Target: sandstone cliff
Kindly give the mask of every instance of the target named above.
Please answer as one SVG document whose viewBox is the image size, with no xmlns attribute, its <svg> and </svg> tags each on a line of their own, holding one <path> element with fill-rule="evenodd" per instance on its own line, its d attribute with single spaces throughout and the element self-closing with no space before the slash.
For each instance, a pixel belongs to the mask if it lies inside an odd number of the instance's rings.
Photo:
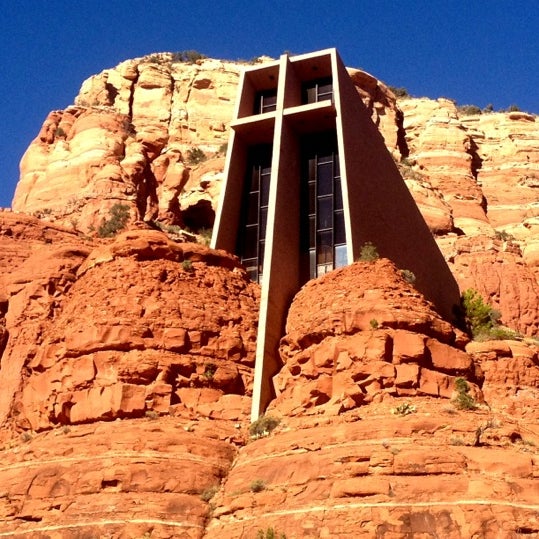
<svg viewBox="0 0 539 539">
<path fill-rule="evenodd" d="M 258 291 L 232 257 L 195 244 L 171 242 L 161 231 L 131 230 L 111 240 L 81 240 L 73 232 L 13 213 L 2 213 L 0 222 L 1 264 L 11 270 L 2 284 L 0 325 L 5 335 L 0 364 L 1 397 L 0 533 L 6 536 L 66 538 L 98 536 L 120 537 L 253 538 L 270 528 L 288 537 L 408 537 L 414 534 L 455 538 L 517 537 L 523 531 L 531 537 L 539 535 L 539 509 L 536 496 L 539 459 L 536 401 L 539 396 L 539 348 L 530 341 L 470 342 L 464 334 L 443 320 L 388 260 L 353 264 L 307 284 L 293 301 L 280 351 L 283 367 L 276 379 L 277 396 L 267 412 L 281 421 L 271 433 L 252 440 L 248 429 Z M 465 410 L 454 404 L 456 377 L 466 377 L 477 408 Z"/>
<path fill-rule="evenodd" d="M 21 162 L 21 175 L 12 208 L 85 233 L 97 230 L 117 202 L 128 207 L 131 221 L 142 220 L 165 226 L 176 225 L 196 232 L 211 228 L 221 184 L 228 131 L 241 64 L 204 58 L 194 63 L 178 62 L 172 54 L 164 53 L 124 62 L 85 81 L 72 107 L 51 113 Z M 465 115 L 453 101 L 406 98 L 397 100 L 389 88 L 372 76 L 359 70 L 348 70 L 422 212 L 462 288 L 476 287 L 503 315 L 503 323 L 527 335 L 535 335 L 539 329 L 539 255 L 537 194 L 539 173 L 539 124 L 536 116 L 520 112 Z"/>
<path fill-rule="evenodd" d="M 252 439 L 249 424 L 259 292 L 233 256 L 186 241 L 170 241 L 180 226 L 196 232 L 211 226 L 219 190 L 239 64 L 206 59 L 190 65 L 163 54 L 123 63 L 85 81 L 73 107 L 51 113 L 24 157 L 12 211 L 0 214 L 0 536 L 41 537 L 253 538 L 269 529 L 288 537 L 446 537 L 451 539 L 539 537 L 537 400 L 539 396 L 539 351 L 536 340 L 475 342 L 443 320 L 389 260 L 354 264 L 306 284 L 293 301 L 280 351 L 282 368 L 275 378 L 276 396 L 267 412 L 281 421 L 274 430 Z M 466 116 L 449 100 L 399 99 L 382 83 L 362 71 L 349 71 L 463 290 L 472 286 L 502 312 L 504 324 L 534 337 L 539 330 L 537 209 L 539 125 L 535 116 L 522 113 L 498 113 Z M 97 238 L 95 232 L 117 202 L 129 207 L 128 229 L 112 239 Z M 475 406 L 463 410 L 456 402 L 456 379 L 465 377 Z"/>
</svg>

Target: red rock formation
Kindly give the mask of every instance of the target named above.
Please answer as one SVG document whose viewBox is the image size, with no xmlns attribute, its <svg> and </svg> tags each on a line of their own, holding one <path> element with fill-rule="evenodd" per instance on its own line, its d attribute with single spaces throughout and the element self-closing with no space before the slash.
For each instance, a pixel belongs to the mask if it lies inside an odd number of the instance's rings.
<svg viewBox="0 0 539 539">
<path fill-rule="evenodd" d="M 405 396 L 426 395 L 452 397 L 455 377 L 462 376 L 474 381 L 472 360 L 462 349 L 466 341 L 463 334 L 442 319 L 411 285 L 407 283 L 389 260 L 379 260 L 374 262 L 361 262 L 337 270 L 319 279 L 308 282 L 298 294 L 290 308 L 285 336 L 282 340 L 280 351 L 284 366 L 276 378 L 277 399 L 268 408 L 283 416 L 307 413 L 328 413 L 332 415 L 373 402 L 379 402 L 388 396 Z M 318 305 L 316 310 L 309 309 L 310 305 Z"/>
<path fill-rule="evenodd" d="M 236 418 L 248 412 L 249 403 L 242 400 L 251 390 L 257 308 L 256 287 L 239 268 L 236 260 L 222 252 L 214 252 L 195 244 L 177 244 L 167 240 L 163 232 L 135 231 L 119 235 L 113 243 L 93 250 L 81 266 L 81 256 L 72 256 L 73 263 L 57 250 L 51 258 L 62 271 L 57 279 L 62 285 L 69 271 L 68 286 L 51 288 L 51 269 L 45 265 L 42 270 L 47 276 L 48 297 L 35 293 L 36 281 L 9 296 L 6 324 L 8 334 L 16 324 L 31 331 L 34 338 L 9 340 L 2 362 L 2 379 L 8 387 L 2 393 L 11 400 L 10 413 L 15 428 L 38 431 L 60 424 L 80 423 L 119 417 L 140 417 L 149 412 L 168 412 L 171 404 L 199 415 Z M 40 324 L 28 316 L 29 309 L 35 309 L 34 302 L 39 305 Z M 9 410 L 4 405 L 3 418 Z M 60 290 L 63 297 L 55 299 Z"/>
<path fill-rule="evenodd" d="M 308 283 L 293 301 L 280 351 L 283 362 L 270 412 L 282 421 L 269 436 L 247 442 L 259 293 L 232 256 L 193 244 L 171 242 L 163 233 L 147 230 L 138 220 L 202 227 L 210 225 L 220 189 L 224 150 L 239 65 L 210 59 L 186 65 L 166 54 L 127 62 L 86 80 L 73 107 L 51 113 L 23 159 L 14 208 L 40 217 L 0 211 L 0 471 L 0 534 L 24 537 L 173 537 L 250 539 L 270 527 L 288 537 L 496 537 L 539 536 L 537 400 L 539 396 L 539 352 L 536 340 L 475 343 L 440 318 L 388 261 L 355 264 Z M 388 88 L 367 73 L 349 70 L 462 290 L 473 287 L 502 314 L 502 323 L 532 337 L 539 329 L 537 178 L 539 171 L 537 117 L 519 112 L 466 116 L 450 100 L 396 100 Z M 132 228 L 110 241 L 85 238 L 75 232 L 97 229 L 117 202 L 128 206 Z M 455 378 L 466 377 L 478 407 L 467 411 L 455 408 Z M 199 148 L 210 158 L 202 163 L 189 162 L 189 150 Z"/>
<path fill-rule="evenodd" d="M 509 536 L 523 529 L 535 534 L 539 512 L 535 494 L 539 432 L 535 427 L 539 370 L 537 348 L 523 343 L 471 343 L 436 314 L 388 261 L 354 264 L 311 282 L 295 297 L 281 351 L 286 364 L 278 378 L 280 393 L 270 408 L 282 421 L 270 435 L 247 443 L 249 396 L 258 287 L 249 282 L 233 257 L 193 244 L 177 244 L 155 231 L 129 231 L 93 246 L 60 229 L 45 226 L 37 220 L 8 213 L 0 228 L 15 235 L 25 230 L 32 240 L 0 235 L 3 246 L 18 244 L 19 251 L 0 250 L 0 264 L 12 263 L 2 307 L 10 340 L 0 359 L 3 415 L 0 479 L 0 533 L 28 537 L 192 537 L 251 538 L 270 527 L 290 538 L 321 534 L 330 537 L 403 537 L 418 533 L 458 538 L 488 537 L 502 529 Z M 454 376 L 465 374 L 478 401 L 483 394 L 487 402 L 474 411 L 459 411 L 451 404 Z M 51 254 L 42 238 L 55 235 Z"/>
</svg>

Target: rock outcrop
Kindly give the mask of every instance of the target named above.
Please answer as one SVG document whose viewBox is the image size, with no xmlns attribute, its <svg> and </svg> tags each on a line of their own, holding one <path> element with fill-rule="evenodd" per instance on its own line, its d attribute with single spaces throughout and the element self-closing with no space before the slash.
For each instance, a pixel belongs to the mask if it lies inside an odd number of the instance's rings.
<svg viewBox="0 0 539 539">
<path fill-rule="evenodd" d="M 275 384 L 278 396 L 269 409 L 285 417 L 307 413 L 329 413 L 333 415 L 373 402 L 380 402 L 387 396 L 407 396 L 426 395 L 452 397 L 456 377 L 463 376 L 475 382 L 475 375 L 471 358 L 463 350 L 466 340 L 465 336 L 440 317 L 388 260 L 351 264 L 306 284 L 296 297 L 290 308 L 285 335 L 281 342 L 280 352 L 284 367 L 276 377 Z M 309 305 L 318 305 L 316 310 L 309 309 Z"/>
<path fill-rule="evenodd" d="M 311 281 L 294 297 L 279 352 L 283 366 L 274 379 L 276 395 L 268 410 L 279 426 L 252 439 L 249 430 L 259 291 L 233 256 L 179 238 L 179 228 L 200 232 L 211 226 L 220 188 L 228 130 L 240 64 L 206 59 L 187 64 L 168 53 L 125 62 L 85 81 L 73 107 L 51 113 L 23 158 L 13 211 L 0 214 L 0 535 L 35 538 L 122 537 L 250 539 L 275 532 L 290 539 L 304 537 L 446 537 L 450 539 L 539 536 L 538 451 L 539 347 L 534 339 L 476 342 L 442 319 L 390 261 L 359 262 Z M 450 100 L 396 99 L 388 87 L 362 70 L 349 72 L 462 289 L 474 288 L 502 314 L 502 322 L 524 335 L 537 336 L 539 328 L 539 274 L 537 196 L 539 169 L 538 117 L 520 112 L 467 115 Z M 110 240 L 95 234 L 119 204 L 128 212 L 127 229 Z M 456 380 L 466 379 L 468 407 L 459 406 Z"/>
<path fill-rule="evenodd" d="M 18 244 L 18 251 L 3 250 L 12 269 L 3 287 L 2 317 L 8 336 L 0 361 L 2 388 L 2 466 L 0 470 L 0 534 L 22 537 L 128 537 L 253 538 L 270 528 L 289 537 L 404 537 L 419 533 L 453 538 L 488 537 L 502 529 L 507 537 L 539 533 L 539 507 L 535 496 L 539 461 L 536 401 L 539 396 L 538 345 L 509 341 L 477 343 L 441 319 L 389 261 L 359 262 L 306 284 L 293 301 L 281 347 L 283 367 L 276 379 L 277 394 L 268 411 L 281 422 L 270 434 L 250 441 L 248 428 L 258 290 L 231 256 L 195 244 L 170 242 L 162 232 L 132 229 L 111 240 L 74 242 L 74 234 L 10 212 L 1 225 L 3 246 Z M 477 408 L 462 411 L 454 404 L 456 376 L 466 377 Z M 24 229 L 31 239 L 15 238 Z M 51 234 L 57 245 L 44 241 Z"/>
<path fill-rule="evenodd" d="M 194 244 L 171 242 L 163 232 L 138 230 L 118 235 L 113 242 L 90 250 L 79 246 L 40 250 L 30 256 L 9 276 L 4 298 L 3 350 L 0 372 L 1 396 L 0 419 L 4 424 L 3 437 L 11 430 L 45 431 L 53 426 L 168 412 L 171 404 L 192 414 L 238 419 L 249 413 L 250 403 L 245 400 L 251 392 L 258 309 L 258 287 L 250 281 L 231 255 Z"/>
<path fill-rule="evenodd" d="M 152 221 L 163 227 L 177 226 L 199 232 L 211 228 L 220 191 L 228 131 L 241 64 L 208 59 L 185 63 L 167 52 L 124 62 L 85 81 L 72 107 L 51 113 L 21 162 L 21 177 L 13 202 L 13 208 L 88 234 L 109 218 L 112 207 L 119 204 L 126 206 L 131 221 Z M 528 335 L 535 335 L 539 324 L 538 297 L 539 253 L 537 203 L 539 126 L 536 116 L 520 112 L 471 114 L 448 99 L 396 98 L 390 89 L 370 74 L 350 68 L 350 75 L 379 129 L 423 215 L 454 271 L 461 286 L 477 287 L 502 313 L 506 324 Z M 485 252 L 485 269 L 473 277 L 465 272 L 468 244 L 472 237 L 476 252 Z M 509 264 L 517 264 L 509 273 L 535 282 L 510 287 L 503 293 L 487 273 L 506 275 Z M 497 238 L 514 256 L 498 257 Z"/>
<path fill-rule="evenodd" d="M 158 221 L 165 224 L 185 226 L 195 230 L 212 227 L 221 183 L 227 142 L 241 64 L 204 58 L 192 63 L 176 60 L 173 54 L 163 53 L 124 62 L 84 81 L 74 105 L 63 111 L 51 111 L 34 143 L 30 145 L 21 162 L 21 176 L 13 202 L 13 208 L 86 232 L 97 228 L 115 203 L 128 205 L 132 220 Z M 386 138 L 394 153 L 398 154 L 398 143 L 395 98 L 385 85 L 367 73 L 352 70 L 352 76 L 374 120 Z"/>
</svg>

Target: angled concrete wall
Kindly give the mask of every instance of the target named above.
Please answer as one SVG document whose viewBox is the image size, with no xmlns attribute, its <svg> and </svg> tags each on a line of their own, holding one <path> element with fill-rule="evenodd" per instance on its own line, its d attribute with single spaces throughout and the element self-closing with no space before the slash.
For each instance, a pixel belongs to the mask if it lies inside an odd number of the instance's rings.
<svg viewBox="0 0 539 539">
<path fill-rule="evenodd" d="M 225 168 L 226 179 L 221 198 L 212 239 L 212 247 L 235 252 L 240 228 L 242 201 L 246 172 L 248 147 L 261 143 L 272 143 L 273 148 L 260 309 L 253 397 L 252 418 L 256 419 L 262 413 L 273 396 L 272 378 L 281 366 L 278 351 L 279 342 L 284 333 L 286 319 L 290 303 L 302 284 L 300 274 L 300 182 L 301 178 L 300 141 L 302 135 L 327 130 L 336 130 L 338 144 L 348 257 L 349 262 L 358 258 L 363 244 L 370 240 L 382 256 L 392 259 L 399 267 L 413 271 L 417 278 L 416 285 L 446 319 L 452 320 L 454 306 L 459 303 L 459 289 L 433 238 L 384 143 L 382 136 L 372 121 L 335 49 L 328 50 L 294 57 L 283 55 L 279 61 L 261 67 L 247 69 L 241 78 L 235 117 L 231 124 L 231 133 Z M 302 105 L 301 82 L 329 76 L 333 78 L 333 99 Z M 277 88 L 276 111 L 253 115 L 255 95 L 260 91 L 270 89 Z"/>
</svg>

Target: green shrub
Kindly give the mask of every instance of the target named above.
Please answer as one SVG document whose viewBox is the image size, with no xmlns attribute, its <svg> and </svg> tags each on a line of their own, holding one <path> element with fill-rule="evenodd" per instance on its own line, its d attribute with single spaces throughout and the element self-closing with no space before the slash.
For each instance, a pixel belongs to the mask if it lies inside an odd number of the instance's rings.
<svg viewBox="0 0 539 539">
<path fill-rule="evenodd" d="M 115 236 L 120 230 L 125 229 L 130 217 L 129 206 L 124 204 L 116 203 L 111 208 L 109 213 L 110 217 L 109 219 L 104 219 L 99 227 L 97 232 L 98 236 L 102 238 Z"/>
<path fill-rule="evenodd" d="M 359 261 L 369 261 L 369 262 L 377 260 L 379 256 L 377 249 L 371 242 L 366 242 L 360 249 Z"/>
<path fill-rule="evenodd" d="M 373 330 L 378 328 L 379 326 L 379 322 L 375 319 L 371 319 L 369 323 L 370 323 L 370 326 Z"/>
<path fill-rule="evenodd" d="M 399 87 L 389 86 L 389 88 L 397 98 L 401 98 L 410 97 L 410 96 L 406 88 L 402 87 Z"/>
<path fill-rule="evenodd" d="M 515 240 L 515 237 L 511 234 L 504 230 L 496 230 L 495 233 L 495 238 L 502 241 L 506 241 L 511 242 Z"/>
<path fill-rule="evenodd" d="M 468 289 L 462 294 L 461 303 L 464 314 L 467 329 L 474 338 L 480 335 L 488 334 L 496 326 L 501 315 L 497 310 L 493 309 L 490 305 L 486 304 L 480 294 L 475 289 Z"/>
<path fill-rule="evenodd" d="M 262 416 L 259 418 L 250 425 L 249 430 L 251 437 L 256 439 L 263 437 L 268 436 L 270 432 L 276 428 L 280 424 L 280 419 L 275 417 L 269 416 Z"/>
<path fill-rule="evenodd" d="M 200 60 L 207 58 L 207 56 L 195 50 L 187 50 L 183 51 L 174 52 L 171 56 L 172 62 L 182 62 L 189 63 L 193 64 Z"/>
<path fill-rule="evenodd" d="M 211 363 L 206 363 L 205 365 L 205 369 L 203 375 L 204 378 L 208 380 L 212 380 L 217 370 L 217 368 L 215 364 Z"/>
<path fill-rule="evenodd" d="M 477 115 L 482 113 L 482 112 L 481 108 L 475 105 L 462 105 L 457 107 L 458 112 L 463 115 Z"/>
<path fill-rule="evenodd" d="M 474 340 L 480 341 L 489 340 L 502 340 L 506 339 L 513 340 L 521 340 L 522 336 L 518 333 L 499 324 L 501 313 L 497 310 L 486 304 L 478 292 L 472 289 L 468 289 L 462 294 L 461 303 L 466 328 Z"/>
<path fill-rule="evenodd" d="M 206 489 L 202 492 L 200 496 L 201 500 L 207 503 L 208 502 L 213 498 L 218 491 L 219 490 L 219 486 L 217 484 Z"/>
<path fill-rule="evenodd" d="M 265 482 L 260 479 L 258 479 L 253 481 L 250 485 L 250 490 L 255 493 L 261 492 L 261 491 L 265 490 L 266 486 Z"/>
<path fill-rule="evenodd" d="M 411 414 L 416 412 L 417 410 L 415 406 L 409 403 L 406 402 L 402 404 L 391 410 L 392 413 L 396 415 L 403 416 Z"/>
<path fill-rule="evenodd" d="M 412 271 L 407 269 L 404 269 L 400 272 L 404 280 L 410 284 L 414 284 L 416 280 L 416 276 L 415 275 Z"/>
<path fill-rule="evenodd" d="M 468 382 L 464 378 L 460 377 L 455 380 L 455 388 L 457 392 L 457 395 L 454 400 L 454 403 L 457 408 L 461 410 L 473 410 L 477 408 L 477 405 L 474 399 L 469 393 L 470 390 Z"/>
<path fill-rule="evenodd" d="M 183 270 L 189 273 L 192 273 L 194 270 L 191 260 L 187 259 L 185 259 L 184 261 L 183 259 L 182 266 Z"/>
<path fill-rule="evenodd" d="M 195 165 L 200 163 L 206 160 L 207 158 L 204 152 L 199 148 L 190 148 L 187 152 L 187 160 L 190 165 Z"/>
<path fill-rule="evenodd" d="M 201 228 L 198 232 L 197 236 L 199 236 L 199 242 L 203 245 L 209 246 L 211 242 L 211 240 L 213 229 L 211 228 Z"/>
</svg>

